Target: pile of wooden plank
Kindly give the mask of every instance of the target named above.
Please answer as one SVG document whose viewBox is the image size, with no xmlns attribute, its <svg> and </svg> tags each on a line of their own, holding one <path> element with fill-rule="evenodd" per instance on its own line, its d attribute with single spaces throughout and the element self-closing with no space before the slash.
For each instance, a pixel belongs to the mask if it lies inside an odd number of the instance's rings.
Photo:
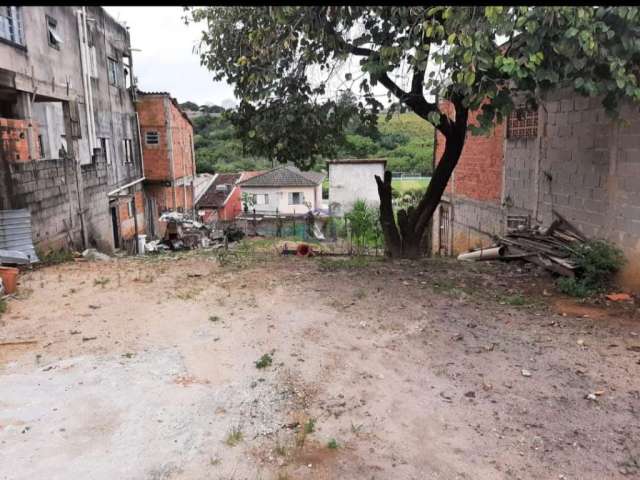
<svg viewBox="0 0 640 480">
<path fill-rule="evenodd" d="M 525 226 L 509 231 L 506 236 L 494 236 L 496 245 L 490 249 L 483 250 L 489 252 L 496 252 L 493 258 L 504 260 L 521 259 L 540 266 L 561 275 L 571 277 L 575 276 L 576 265 L 571 259 L 576 251 L 576 247 L 587 240 L 582 233 L 555 211 L 557 218 L 545 232 L 538 229 Z M 490 259 L 491 256 L 483 255 L 463 254 L 458 259 Z"/>
</svg>

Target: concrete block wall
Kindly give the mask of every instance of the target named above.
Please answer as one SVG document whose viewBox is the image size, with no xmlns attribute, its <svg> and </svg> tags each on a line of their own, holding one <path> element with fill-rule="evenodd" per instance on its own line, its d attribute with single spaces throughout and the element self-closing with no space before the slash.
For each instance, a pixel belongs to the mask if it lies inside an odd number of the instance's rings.
<svg viewBox="0 0 640 480">
<path fill-rule="evenodd" d="M 625 251 L 629 263 L 620 277 L 624 284 L 633 288 L 640 288 L 640 113 L 637 106 L 624 105 L 621 110 L 622 124 L 609 118 L 597 98 L 584 98 L 566 90 L 553 93 L 540 111 L 540 115 L 546 115 L 546 126 L 541 136 L 539 175 L 535 178 L 535 141 L 507 141 L 505 160 L 505 195 L 511 196 L 515 207 L 536 217 L 536 182 L 538 182 L 537 218 L 532 219 L 545 226 L 549 225 L 553 219 L 552 210 L 559 212 L 578 227 L 588 237 L 605 239 L 615 243 Z"/>
<path fill-rule="evenodd" d="M 35 246 L 44 250 L 68 247 L 70 242 L 77 244 L 81 244 L 80 222 L 78 213 L 77 189 L 73 172 L 63 159 L 11 163 L 10 168 L 10 180 L 13 184 L 13 191 L 11 208 L 29 208 L 32 218 L 33 241 Z"/>
</svg>

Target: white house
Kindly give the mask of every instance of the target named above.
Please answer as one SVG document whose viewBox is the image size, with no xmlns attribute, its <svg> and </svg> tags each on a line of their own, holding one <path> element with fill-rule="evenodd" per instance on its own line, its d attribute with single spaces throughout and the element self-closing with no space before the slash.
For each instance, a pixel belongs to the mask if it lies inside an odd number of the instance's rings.
<svg viewBox="0 0 640 480">
<path fill-rule="evenodd" d="M 384 176 L 386 165 L 386 159 L 340 159 L 328 161 L 329 187 L 329 205 L 333 215 L 341 216 L 351 210 L 356 200 L 365 200 L 369 206 L 379 206 L 379 198 L 375 175 Z"/>
<path fill-rule="evenodd" d="M 309 211 L 320 210 L 322 203 L 322 183 L 325 177 L 324 173 L 308 171 L 304 172 L 293 166 L 284 165 L 238 183 L 243 201 L 247 195 L 251 199 L 250 208 L 260 214 L 275 214 L 277 210 L 280 215 L 305 214 Z"/>
</svg>

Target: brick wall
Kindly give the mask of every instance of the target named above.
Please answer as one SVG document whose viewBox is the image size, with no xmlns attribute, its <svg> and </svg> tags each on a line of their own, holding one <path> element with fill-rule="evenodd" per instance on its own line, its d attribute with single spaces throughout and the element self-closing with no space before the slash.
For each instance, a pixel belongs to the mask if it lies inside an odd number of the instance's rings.
<svg viewBox="0 0 640 480">
<path fill-rule="evenodd" d="M 193 189 L 191 185 L 179 185 L 175 186 L 176 201 L 174 206 L 173 187 L 154 184 L 146 184 L 145 188 L 147 195 L 151 196 L 155 200 L 159 214 L 160 213 L 171 210 L 179 210 L 189 212 L 191 212 L 193 207 Z M 186 190 L 186 198 L 187 200 L 185 205 L 185 188 Z"/>
<path fill-rule="evenodd" d="M 468 132 L 463 152 L 454 172 L 454 176 L 447 186 L 447 192 L 455 191 L 455 195 L 477 200 L 499 203 L 501 198 L 502 186 L 503 145 L 505 129 L 505 125 L 497 125 L 488 136 L 475 136 Z M 445 139 L 438 131 L 437 135 L 436 162 L 441 158 L 445 147 Z M 451 103 L 441 103 L 441 108 L 448 113 L 452 113 L 453 109 Z M 471 112 L 468 124 L 476 124 L 477 112 Z"/>
<path fill-rule="evenodd" d="M 40 153 L 38 141 L 39 128 L 37 122 L 27 120 L 0 118 L 0 142 L 2 142 L 2 148 L 3 154 L 8 156 L 11 161 L 25 161 L 40 158 Z M 33 146 L 34 150 L 30 156 L 29 151 L 29 127 L 31 127 L 31 134 L 33 137 Z"/>
<path fill-rule="evenodd" d="M 167 131 L 167 121 L 165 113 L 166 102 L 168 102 L 168 98 L 161 96 L 142 95 L 138 97 L 137 109 L 139 116 L 144 163 L 144 176 L 150 180 L 171 180 L 171 164 L 169 156 L 169 151 Z M 159 135 L 159 144 L 146 144 L 146 132 L 157 132 Z"/>
<path fill-rule="evenodd" d="M 119 199 L 117 204 L 119 224 L 121 238 L 124 240 L 129 240 L 135 238 L 136 233 L 134 216 L 129 214 L 129 206 L 131 202 L 131 197 Z M 144 195 L 143 190 L 138 190 L 133 195 L 133 199 L 135 203 L 135 208 L 138 230 L 138 234 L 146 234 L 146 229 Z"/>
</svg>

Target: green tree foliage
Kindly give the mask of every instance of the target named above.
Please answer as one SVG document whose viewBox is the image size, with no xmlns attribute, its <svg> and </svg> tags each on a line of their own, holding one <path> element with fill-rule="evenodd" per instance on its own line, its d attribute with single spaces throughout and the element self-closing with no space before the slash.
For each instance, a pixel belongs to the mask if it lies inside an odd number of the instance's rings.
<svg viewBox="0 0 640 480">
<path fill-rule="evenodd" d="M 181 102 L 180 106 L 183 110 L 196 111 L 198 111 L 199 107 L 196 103 L 189 101 L 187 101 L 182 103 Z"/>
<path fill-rule="evenodd" d="M 445 139 L 444 151 L 426 191 L 417 206 L 398 212 L 397 221 L 392 208 L 391 174 L 378 179 L 380 211 L 386 246 L 390 255 L 415 257 L 422 253 L 424 233 L 460 157 L 467 136 L 469 110 L 481 110 L 472 133 L 486 132 L 495 121 L 503 121 L 520 100 L 536 105 L 551 88 L 572 87 L 583 95 L 600 96 L 606 109 L 613 114 L 623 98 L 639 99 L 640 30 L 638 6 L 561 7 L 431 6 L 335 7 L 196 7 L 189 10 L 189 18 L 207 25 L 202 38 L 201 63 L 212 71 L 216 80 L 225 79 L 235 86 L 235 93 L 246 107 L 242 110 L 253 116 L 273 116 L 272 106 L 285 107 L 277 131 L 306 143 L 295 145 L 296 152 L 309 152 L 300 158 L 279 155 L 278 160 L 293 159 L 305 166 L 312 155 L 320 152 L 319 135 L 313 132 L 302 136 L 299 125 L 317 125 L 334 116 L 339 106 L 326 91 L 328 83 L 345 60 L 352 57 L 358 61 L 362 76 L 355 81 L 351 72 L 345 74 L 345 81 L 351 81 L 361 94 L 357 106 L 360 118 L 374 120 L 381 107 L 371 88 L 380 84 L 396 99 L 395 108 L 407 108 L 438 129 Z M 444 111 L 431 99 L 436 94 L 451 103 L 452 111 Z M 341 135 L 329 126 L 322 127 L 329 141 Z M 407 86 L 392 78 L 394 72 L 406 72 Z M 300 118 L 298 110 L 313 118 Z M 509 39 L 501 46 L 497 38 Z M 244 129 L 248 136 L 254 129 Z"/>
</svg>

